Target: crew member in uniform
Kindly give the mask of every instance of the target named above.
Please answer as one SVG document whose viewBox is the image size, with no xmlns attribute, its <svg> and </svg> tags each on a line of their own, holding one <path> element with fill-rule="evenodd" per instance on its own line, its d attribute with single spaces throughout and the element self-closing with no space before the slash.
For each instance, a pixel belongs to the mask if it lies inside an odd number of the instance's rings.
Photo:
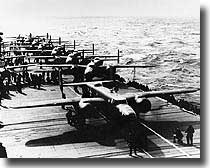
<svg viewBox="0 0 210 168">
<path fill-rule="evenodd" d="M 177 138 L 178 143 L 181 143 L 182 145 L 183 141 L 182 142 L 183 135 L 180 129 L 178 128 L 177 127 L 175 131 L 174 129 L 174 138 L 173 136 L 174 140 L 173 141 L 175 144 Z"/>
<path fill-rule="evenodd" d="M 191 126 L 193 125 L 190 125 L 185 132 L 186 134 L 187 132 L 186 140 L 187 138 L 187 144 L 192 146 L 193 144 L 193 133 L 195 132 L 193 127 Z"/>
<path fill-rule="evenodd" d="M 137 135 L 135 131 L 133 130 L 129 130 L 128 134 L 127 141 L 129 148 L 129 155 L 132 156 L 132 151 L 134 151 L 134 154 L 137 155 Z"/>
<path fill-rule="evenodd" d="M 0 158 L 7 158 L 7 153 L 5 148 L 0 141 Z"/>
</svg>

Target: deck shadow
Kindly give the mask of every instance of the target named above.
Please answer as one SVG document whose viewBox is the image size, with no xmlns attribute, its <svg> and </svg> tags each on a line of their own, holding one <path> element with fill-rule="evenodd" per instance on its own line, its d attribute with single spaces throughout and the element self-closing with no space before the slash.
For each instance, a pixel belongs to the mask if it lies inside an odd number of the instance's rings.
<svg viewBox="0 0 210 168">
<path fill-rule="evenodd" d="M 28 141 L 25 145 L 29 147 L 42 146 L 60 145 L 67 144 L 79 143 L 92 142 L 96 142 L 102 145 L 107 146 L 115 146 L 115 138 L 122 138 L 118 130 L 111 130 L 111 129 L 108 124 L 103 124 L 105 125 L 95 126 L 87 125 L 84 129 L 76 130 L 71 131 L 63 133 L 63 134 L 55 136 L 41 138 Z"/>
</svg>

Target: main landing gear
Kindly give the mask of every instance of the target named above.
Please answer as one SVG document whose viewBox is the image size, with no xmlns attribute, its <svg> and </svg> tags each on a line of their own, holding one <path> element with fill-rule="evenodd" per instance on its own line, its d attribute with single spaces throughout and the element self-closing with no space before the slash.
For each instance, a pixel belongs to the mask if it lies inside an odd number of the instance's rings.
<svg viewBox="0 0 210 168">
<path fill-rule="evenodd" d="M 67 121 L 69 125 L 79 129 L 83 128 L 85 125 L 85 119 L 81 114 L 76 111 L 74 107 L 68 107 L 67 110 L 68 108 L 68 112 L 66 114 Z"/>
</svg>

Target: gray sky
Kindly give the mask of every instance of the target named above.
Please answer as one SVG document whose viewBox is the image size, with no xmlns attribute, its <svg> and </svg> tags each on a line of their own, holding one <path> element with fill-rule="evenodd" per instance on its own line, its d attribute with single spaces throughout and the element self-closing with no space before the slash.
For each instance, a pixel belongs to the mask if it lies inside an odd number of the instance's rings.
<svg viewBox="0 0 210 168">
<path fill-rule="evenodd" d="M 200 11 L 200 0 L 0 0 L 1 8 L 0 13 L 0 17 L 12 18 L 21 17 L 36 17 L 57 16 L 61 17 L 82 16 L 152 16 L 187 17 L 199 17 Z"/>
</svg>

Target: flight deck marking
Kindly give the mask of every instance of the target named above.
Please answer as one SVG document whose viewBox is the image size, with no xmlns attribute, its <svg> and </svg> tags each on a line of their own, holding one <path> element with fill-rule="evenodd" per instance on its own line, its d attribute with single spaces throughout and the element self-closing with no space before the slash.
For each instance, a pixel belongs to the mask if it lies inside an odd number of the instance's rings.
<svg viewBox="0 0 210 168">
<path fill-rule="evenodd" d="M 148 129 L 163 140 L 172 146 L 185 155 L 189 158 L 191 158 L 190 155 L 175 145 L 165 138 L 156 132 L 152 129 L 146 125 L 142 123 L 139 123 Z"/>
</svg>

